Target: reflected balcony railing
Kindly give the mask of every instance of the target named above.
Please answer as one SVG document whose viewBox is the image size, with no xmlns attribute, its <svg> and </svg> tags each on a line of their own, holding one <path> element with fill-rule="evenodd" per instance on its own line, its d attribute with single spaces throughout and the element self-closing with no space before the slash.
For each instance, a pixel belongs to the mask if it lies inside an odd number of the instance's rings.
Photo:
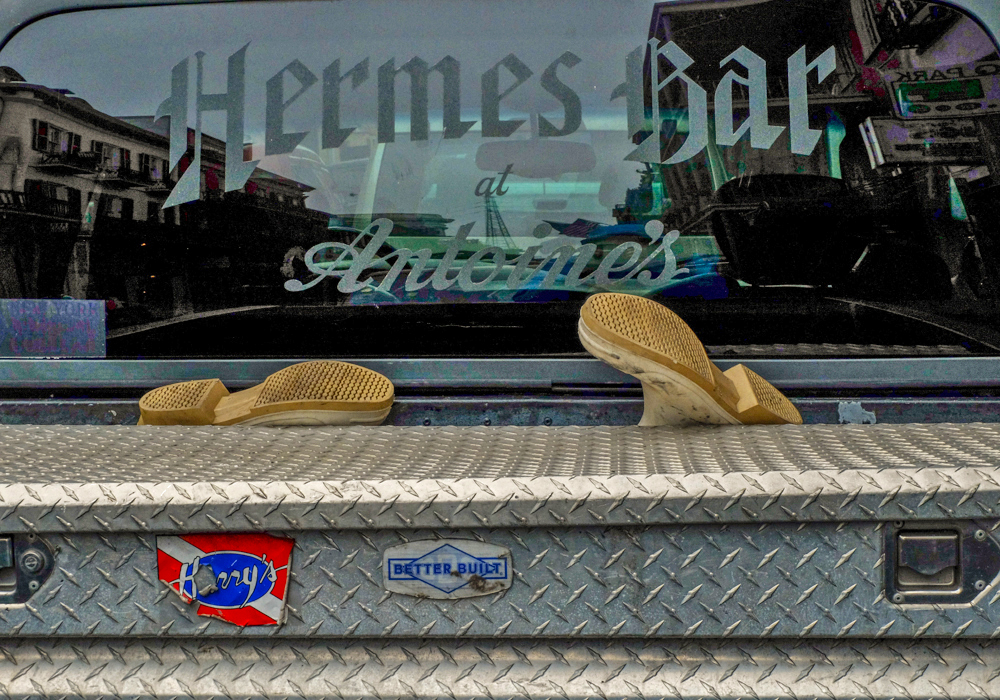
<svg viewBox="0 0 1000 700">
<path fill-rule="evenodd" d="M 27 210 L 32 213 L 64 219 L 79 220 L 81 216 L 80 208 L 79 204 L 42 196 L 29 196 L 25 198 Z"/>
<path fill-rule="evenodd" d="M 152 170 L 146 169 L 135 170 L 129 167 L 115 167 L 107 165 L 103 165 L 95 169 L 97 181 L 107 186 L 122 189 L 134 188 L 148 190 L 168 189 L 173 183 L 170 178 L 157 177 Z"/>
<path fill-rule="evenodd" d="M 160 175 L 157 171 L 149 168 L 140 168 L 139 170 L 131 171 L 130 177 L 144 187 L 152 189 L 168 189 L 176 183 L 169 175 L 165 176 Z"/>
<path fill-rule="evenodd" d="M 79 221 L 81 217 L 80 207 L 78 203 L 70 202 L 38 194 L 26 194 L 22 192 L 10 190 L 0 190 L 0 213 L 33 214 L 74 221 Z"/>
<path fill-rule="evenodd" d="M 142 168 L 135 170 L 130 167 L 114 166 L 106 161 L 102 154 L 94 152 L 81 152 L 71 153 L 63 152 L 43 154 L 35 165 L 38 169 L 58 174 L 82 176 L 113 188 L 124 189 L 134 188 L 150 190 L 169 189 L 174 183 L 172 178 L 161 176 L 151 168 Z"/>
<path fill-rule="evenodd" d="M 278 214 L 325 221 L 326 215 L 310 209 L 255 194 L 244 192 L 234 191 L 219 195 L 206 197 L 207 200 L 220 199 L 228 204 L 273 212 Z"/>
<path fill-rule="evenodd" d="M 100 162 L 101 158 L 99 154 L 91 152 L 62 152 L 58 153 L 43 153 L 35 166 L 40 169 L 66 174 L 87 174 L 95 172 Z"/>
<path fill-rule="evenodd" d="M 0 190 L 0 212 L 27 212 L 27 207 L 24 193 L 10 190 Z"/>
</svg>

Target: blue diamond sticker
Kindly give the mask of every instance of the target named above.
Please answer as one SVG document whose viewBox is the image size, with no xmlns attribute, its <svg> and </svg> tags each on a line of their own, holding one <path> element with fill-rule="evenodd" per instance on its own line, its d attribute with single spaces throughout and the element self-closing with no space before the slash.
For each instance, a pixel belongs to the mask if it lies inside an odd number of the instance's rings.
<svg viewBox="0 0 1000 700">
<path fill-rule="evenodd" d="M 446 544 L 415 558 L 391 557 L 386 560 L 388 581 L 420 581 L 443 593 L 450 593 L 468 585 L 473 581 L 505 580 L 509 578 L 508 558 L 502 557 L 476 557 L 451 544 Z"/>
</svg>

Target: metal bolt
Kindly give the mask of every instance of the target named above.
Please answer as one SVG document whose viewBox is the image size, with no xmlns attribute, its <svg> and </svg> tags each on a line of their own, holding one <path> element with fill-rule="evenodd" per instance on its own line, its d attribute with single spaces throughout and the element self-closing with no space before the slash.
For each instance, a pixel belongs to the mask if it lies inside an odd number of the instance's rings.
<svg viewBox="0 0 1000 700">
<path fill-rule="evenodd" d="M 40 551 L 33 549 L 29 549 L 22 554 L 21 559 L 21 566 L 23 570 L 30 574 L 34 574 L 40 572 L 44 566 L 45 560 L 44 556 Z"/>
<path fill-rule="evenodd" d="M 902 528 L 904 525 L 904 521 L 900 520 L 898 520 L 893 522 L 893 526 L 897 528 Z"/>
<path fill-rule="evenodd" d="M 487 419 L 484 419 L 483 424 L 485 426 L 489 426 L 491 425 L 491 421 L 489 418 L 485 418 Z"/>
<path fill-rule="evenodd" d="M 900 593 L 895 593 L 892 597 L 892 601 L 897 604 L 902 604 L 905 600 L 905 596 Z"/>
<path fill-rule="evenodd" d="M 975 532 L 974 536 L 976 540 L 980 541 L 984 541 L 987 537 L 987 533 L 983 530 L 980 529 Z"/>
<path fill-rule="evenodd" d="M 33 592 L 37 591 L 40 586 L 39 582 L 35 580 L 33 580 L 29 582 L 28 587 L 31 592 Z"/>
<path fill-rule="evenodd" d="M 550 417 L 546 417 L 543 421 L 544 425 L 549 426 L 553 425 L 552 424 L 552 420 Z"/>
<path fill-rule="evenodd" d="M 431 421 L 429 418 L 425 418 L 423 421 L 423 425 L 425 426 L 429 426 L 431 425 Z"/>
<path fill-rule="evenodd" d="M 985 589 L 987 583 L 983 580 L 977 580 L 974 584 L 974 586 L 977 591 L 981 591 Z"/>
</svg>

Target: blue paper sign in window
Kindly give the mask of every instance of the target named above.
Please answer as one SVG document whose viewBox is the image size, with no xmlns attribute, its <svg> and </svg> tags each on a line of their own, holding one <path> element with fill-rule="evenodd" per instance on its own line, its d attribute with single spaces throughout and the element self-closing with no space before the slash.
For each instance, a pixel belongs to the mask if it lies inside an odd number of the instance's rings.
<svg viewBox="0 0 1000 700">
<path fill-rule="evenodd" d="M 104 358 L 106 353 L 105 306 L 104 301 L 29 299 L 0 299 L 0 357 L 27 358 Z"/>
</svg>

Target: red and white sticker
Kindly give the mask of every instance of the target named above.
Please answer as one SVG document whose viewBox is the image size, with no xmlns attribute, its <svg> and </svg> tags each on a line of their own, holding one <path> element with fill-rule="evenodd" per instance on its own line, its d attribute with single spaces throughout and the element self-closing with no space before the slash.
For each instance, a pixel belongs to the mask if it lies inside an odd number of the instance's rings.
<svg viewBox="0 0 1000 700">
<path fill-rule="evenodd" d="M 240 626 L 279 625 L 284 621 L 289 569 L 294 540 L 262 534 L 208 534 L 204 535 L 157 536 L 158 577 L 187 603 L 197 605 L 197 615 L 215 617 Z"/>
</svg>

